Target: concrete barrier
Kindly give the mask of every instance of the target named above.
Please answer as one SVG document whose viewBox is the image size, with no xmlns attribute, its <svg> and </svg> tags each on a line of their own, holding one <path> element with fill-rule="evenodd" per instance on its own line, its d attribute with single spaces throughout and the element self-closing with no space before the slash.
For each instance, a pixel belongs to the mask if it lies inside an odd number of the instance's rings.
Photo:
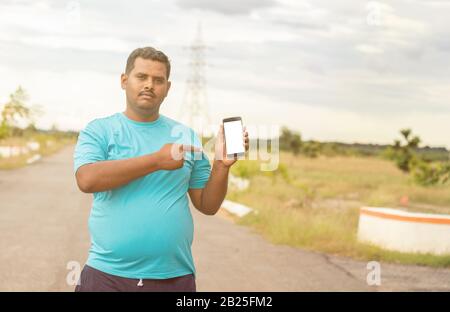
<svg viewBox="0 0 450 312">
<path fill-rule="evenodd" d="M 25 147 L 17 146 L 0 146 L 0 156 L 4 158 L 7 158 L 21 155 L 26 149 Z"/>
<path fill-rule="evenodd" d="M 236 215 L 240 217 L 242 217 L 253 211 L 254 210 L 242 204 L 237 203 L 229 200 L 224 200 L 221 207 L 228 211 L 228 212 Z"/>
<path fill-rule="evenodd" d="M 440 255 L 445 254 L 450 254 L 450 215 L 419 213 L 408 212 L 396 209 L 379 207 L 362 207 L 360 211 L 358 231 L 358 240 L 362 242 L 370 243 L 389 250 L 404 252 L 429 253 Z"/>
<path fill-rule="evenodd" d="M 27 164 L 31 164 L 41 159 L 42 158 L 40 154 L 36 154 L 31 157 L 26 160 Z"/>
<path fill-rule="evenodd" d="M 18 156 L 25 154 L 27 154 L 31 151 L 35 151 L 39 150 L 40 146 L 39 142 L 33 141 L 29 141 L 31 142 L 27 142 L 25 146 L 0 146 L 0 157 L 5 158 L 13 157 Z"/>
</svg>

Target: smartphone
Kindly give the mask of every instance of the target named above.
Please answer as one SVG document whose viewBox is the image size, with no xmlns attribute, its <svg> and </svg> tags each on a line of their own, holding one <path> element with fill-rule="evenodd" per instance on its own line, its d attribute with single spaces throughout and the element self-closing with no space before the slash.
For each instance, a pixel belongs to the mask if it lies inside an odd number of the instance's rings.
<svg viewBox="0 0 450 312">
<path fill-rule="evenodd" d="M 225 140 L 225 145 L 227 158 L 231 158 L 239 156 L 243 156 L 245 153 L 245 149 L 243 137 L 243 126 L 241 117 L 232 117 L 223 119 L 223 123 Z"/>
</svg>

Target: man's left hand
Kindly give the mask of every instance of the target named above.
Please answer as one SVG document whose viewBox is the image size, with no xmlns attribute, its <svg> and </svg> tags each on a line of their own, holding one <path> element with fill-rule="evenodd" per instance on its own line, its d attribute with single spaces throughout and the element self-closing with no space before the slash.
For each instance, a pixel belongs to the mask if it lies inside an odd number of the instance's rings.
<svg viewBox="0 0 450 312">
<path fill-rule="evenodd" d="M 219 162 L 220 163 L 226 167 L 230 167 L 238 160 L 237 156 L 232 157 L 234 158 L 229 159 L 227 158 L 226 151 L 224 136 L 224 134 L 223 125 L 221 125 L 218 133 L 217 138 L 215 145 L 215 162 Z M 246 153 L 249 149 L 249 142 L 248 131 L 247 133 L 246 128 L 244 125 L 243 130 L 243 139 Z"/>
</svg>

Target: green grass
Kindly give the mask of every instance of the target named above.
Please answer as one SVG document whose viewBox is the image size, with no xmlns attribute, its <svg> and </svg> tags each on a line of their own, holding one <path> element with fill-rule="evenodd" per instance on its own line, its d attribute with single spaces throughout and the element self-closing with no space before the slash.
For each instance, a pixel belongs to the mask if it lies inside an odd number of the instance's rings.
<svg viewBox="0 0 450 312">
<path fill-rule="evenodd" d="M 278 171 L 266 173 L 259 171 L 259 162 L 242 160 L 232 167 L 233 174 L 250 179 L 250 188 L 244 191 L 229 190 L 227 198 L 244 204 L 256 209 L 257 213 L 252 213 L 240 219 L 234 218 L 239 224 L 250 226 L 270 241 L 277 244 L 282 244 L 365 260 L 375 260 L 408 264 L 414 264 L 434 266 L 450 266 L 450 256 L 437 256 L 429 254 L 403 253 L 384 250 L 375 246 L 359 243 L 356 238 L 359 215 L 359 208 L 363 205 L 398 207 L 400 196 L 408 195 L 414 211 L 429 211 L 432 204 L 433 212 L 450 213 L 450 189 L 448 185 L 428 188 L 415 185 L 408 176 L 399 171 L 391 162 L 377 158 L 361 157 L 336 157 L 311 159 L 282 152 L 280 158 L 282 165 Z"/>
</svg>

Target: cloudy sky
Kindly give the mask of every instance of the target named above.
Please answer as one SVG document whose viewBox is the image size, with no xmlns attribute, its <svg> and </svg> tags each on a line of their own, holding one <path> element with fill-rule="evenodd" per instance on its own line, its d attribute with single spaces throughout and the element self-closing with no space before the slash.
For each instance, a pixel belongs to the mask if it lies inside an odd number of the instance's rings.
<svg viewBox="0 0 450 312">
<path fill-rule="evenodd" d="M 241 115 L 247 125 L 284 125 L 301 132 L 304 139 L 333 140 L 352 142 L 391 143 L 401 128 L 410 127 L 429 145 L 450 147 L 450 0 L 393 0 L 381 2 L 354 0 L 327 1 L 279 0 L 239 0 L 217 1 L 204 0 L 86 1 L 62 1 L 0 0 L 0 103 L 4 103 L 19 84 L 30 94 L 30 104 L 39 104 L 46 112 L 36 123 L 45 129 L 55 124 L 62 129 L 82 129 L 89 120 L 124 110 L 125 98 L 118 82 L 128 55 L 134 48 L 149 45 L 165 51 L 172 60 L 172 89 L 162 108 L 162 113 L 178 120 L 182 107 L 189 67 L 189 54 L 186 48 L 195 37 L 198 23 L 202 25 L 204 43 L 208 44 L 206 73 L 208 103 L 212 122 L 217 123 L 224 117 Z"/>
</svg>

